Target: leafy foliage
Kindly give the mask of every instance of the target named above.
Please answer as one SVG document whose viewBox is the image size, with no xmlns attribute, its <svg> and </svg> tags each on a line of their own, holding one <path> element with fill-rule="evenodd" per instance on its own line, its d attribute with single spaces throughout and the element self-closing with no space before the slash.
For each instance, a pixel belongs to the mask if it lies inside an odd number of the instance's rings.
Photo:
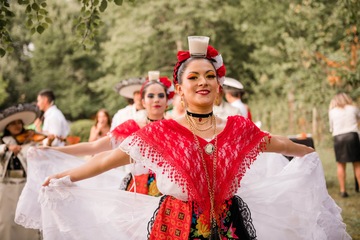
<svg viewBox="0 0 360 240">
<path fill-rule="evenodd" d="M 102 92 L 96 93 L 90 89 L 90 83 L 101 76 L 103 72 L 98 69 L 101 61 L 101 55 L 98 50 L 99 48 L 98 44 L 93 47 L 91 51 L 79 51 L 76 37 L 73 33 L 73 26 L 71 20 L 77 16 L 77 3 L 72 3 L 68 2 L 49 5 L 49 16 L 57 20 L 53 22 L 53 27 L 44 32 L 41 36 L 32 35 L 30 42 L 30 37 L 26 35 L 26 28 L 21 27 L 22 18 L 19 18 L 18 25 L 14 25 L 12 29 L 13 34 L 17 37 L 17 41 L 14 42 L 15 50 L 13 54 L 9 54 L 0 60 L 4 67 L 0 70 L 5 80 L 9 85 L 6 91 L 12 93 L 4 104 L 4 107 L 8 106 L 15 102 L 28 102 L 35 101 L 37 94 L 41 89 L 48 88 L 53 89 L 57 98 L 56 103 L 69 119 L 87 117 L 97 111 L 97 108 L 103 107 L 103 103 L 99 100 L 99 96 Z M 95 40 L 101 43 L 101 35 Z M 117 96 L 114 91 L 113 95 Z"/>
<path fill-rule="evenodd" d="M 120 1 L 104 0 L 79 0 L 62 3 L 54 3 L 47 1 L 43 7 L 40 1 L 33 1 L 20 5 L 25 12 L 29 4 L 37 3 L 45 9 L 47 14 L 40 21 L 47 17 L 53 21 L 42 34 L 31 34 L 23 24 L 27 21 L 20 17 L 21 8 L 12 8 L 13 16 L 6 18 L 6 29 L 11 41 L 12 52 L 8 52 L 0 61 L 3 65 L 0 71 L 8 96 L 0 106 L 3 107 L 15 102 L 34 100 L 38 89 L 46 87 L 53 88 L 58 96 L 57 104 L 71 120 L 90 117 L 99 107 L 106 107 L 112 114 L 127 103 L 112 88 L 117 82 L 130 77 L 146 75 L 148 70 L 160 70 L 161 74 L 171 77 L 173 65 L 176 61 L 176 51 L 187 48 L 187 35 L 208 35 L 211 39 L 211 44 L 220 50 L 227 68 L 227 75 L 240 80 L 246 89 L 245 101 L 250 105 L 254 119 L 262 121 L 264 129 L 283 134 L 294 134 L 300 132 L 311 132 L 319 143 L 324 136 L 328 136 L 327 117 L 328 102 L 337 91 L 349 92 L 354 99 L 359 99 L 360 94 L 359 31 L 360 8 L 359 1 L 349 0 L 295 0 L 287 1 L 247 0 L 177 1 L 155 0 Z M 35 46 L 35 50 L 30 50 L 31 43 Z M 38 9 L 31 8 L 32 15 Z M 33 24 L 42 24 L 36 20 Z"/>
<path fill-rule="evenodd" d="M 79 44 L 85 48 L 94 46 L 95 36 L 99 33 L 98 30 L 102 23 L 100 16 L 100 13 L 105 11 L 110 3 L 114 2 L 116 5 L 121 6 L 124 0 L 77 0 L 81 3 L 80 14 L 73 23 L 76 27 L 76 32 L 79 37 Z M 53 19 L 48 16 L 48 0 L 18 0 L 17 4 L 26 7 L 25 11 L 26 17 L 26 26 L 32 35 L 36 33 L 41 34 L 53 23 Z M 11 20 L 15 15 L 9 3 L 15 5 L 16 3 L 6 0 L 0 0 L 0 57 L 2 57 L 8 52 L 14 51 L 12 46 L 13 41 L 9 31 L 9 27 Z M 128 0 L 131 2 L 135 0 Z"/>
<path fill-rule="evenodd" d="M 94 123 L 94 121 L 93 120 L 83 119 L 82 120 L 78 120 L 71 123 L 70 128 L 70 136 L 79 136 L 81 140 L 79 141 L 83 142 L 87 142 L 89 138 L 91 128 Z"/>
<path fill-rule="evenodd" d="M 250 103 L 255 116 L 266 118 L 264 127 L 272 131 L 282 133 L 312 132 L 319 142 L 322 135 L 327 132 L 327 107 L 331 97 L 338 91 L 344 91 L 352 93 L 359 88 L 360 79 L 354 76 L 359 69 L 358 65 L 350 71 L 344 71 L 340 69 L 333 70 L 325 60 L 316 57 L 321 53 L 336 61 L 340 60 L 346 62 L 346 54 L 350 54 L 349 49 L 340 49 L 340 43 L 348 38 L 345 30 L 352 27 L 348 22 L 338 2 L 301 1 L 289 3 L 273 3 L 266 1 L 256 1 L 244 6 L 251 16 L 257 16 L 257 21 L 246 21 L 242 23 L 253 31 L 245 33 L 244 38 L 249 38 L 245 41 L 254 42 L 257 46 L 250 56 L 250 61 L 245 62 L 245 68 L 254 74 L 251 85 L 253 92 Z M 336 85 L 332 85 L 328 80 L 328 75 L 333 71 L 344 74 Z M 314 112 L 317 112 L 317 123 L 314 127 Z M 262 9 L 271 9 L 275 11 L 262 12 Z M 261 9 L 255 6 L 260 3 L 262 7 Z M 352 94 L 355 99 L 358 95 Z"/>
</svg>

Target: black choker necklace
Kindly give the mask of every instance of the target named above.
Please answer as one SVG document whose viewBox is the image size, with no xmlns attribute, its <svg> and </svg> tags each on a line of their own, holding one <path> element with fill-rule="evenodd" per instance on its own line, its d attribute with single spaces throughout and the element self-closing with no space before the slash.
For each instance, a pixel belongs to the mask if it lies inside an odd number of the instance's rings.
<svg viewBox="0 0 360 240">
<path fill-rule="evenodd" d="M 148 117 L 147 116 L 147 120 L 151 122 L 154 122 L 159 120 L 151 119 Z M 163 117 L 162 119 L 164 119 Z"/>
<path fill-rule="evenodd" d="M 212 116 L 213 114 L 213 112 L 211 112 L 207 114 L 200 114 L 194 113 L 187 111 L 186 110 L 187 115 L 192 116 L 190 117 L 201 118 L 199 119 L 203 118 L 207 118 Z"/>
</svg>

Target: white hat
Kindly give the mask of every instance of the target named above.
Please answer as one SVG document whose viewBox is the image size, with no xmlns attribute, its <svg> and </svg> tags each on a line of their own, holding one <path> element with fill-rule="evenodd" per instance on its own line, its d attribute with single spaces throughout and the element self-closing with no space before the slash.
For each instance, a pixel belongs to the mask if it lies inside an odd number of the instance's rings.
<svg viewBox="0 0 360 240">
<path fill-rule="evenodd" d="M 142 77 L 138 77 L 136 78 L 132 78 L 123 80 L 119 83 L 114 86 L 115 90 L 122 96 L 126 98 L 133 99 L 133 96 L 134 92 L 139 91 L 140 91 L 142 86 L 146 80 L 147 79 Z"/>
<path fill-rule="evenodd" d="M 226 87 L 230 87 L 235 88 L 241 90 L 245 89 L 244 88 L 242 84 L 241 85 L 240 81 L 237 80 L 232 78 L 226 77 L 225 76 L 225 80 L 223 86 Z"/>
<path fill-rule="evenodd" d="M 4 110 L 0 113 L 0 132 L 3 132 L 7 125 L 12 122 L 16 120 L 22 120 L 24 124 L 24 125 L 28 125 L 32 123 L 36 118 L 39 112 L 35 104 L 19 104 L 19 105 L 10 107 Z"/>
</svg>

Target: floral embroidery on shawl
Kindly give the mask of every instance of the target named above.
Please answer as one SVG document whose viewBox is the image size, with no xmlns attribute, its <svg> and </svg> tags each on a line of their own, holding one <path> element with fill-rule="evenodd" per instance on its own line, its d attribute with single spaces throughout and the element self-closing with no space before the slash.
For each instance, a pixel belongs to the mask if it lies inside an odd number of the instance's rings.
<svg viewBox="0 0 360 240">
<path fill-rule="evenodd" d="M 162 174 L 167 174 L 171 181 L 176 182 L 182 189 L 188 193 L 188 200 L 196 202 L 200 210 L 208 211 L 210 204 L 206 199 L 209 194 L 206 181 L 205 172 L 202 165 L 200 155 L 195 144 L 193 135 L 190 131 L 173 120 L 164 120 L 150 124 L 138 131 L 124 142 L 120 147 L 130 154 L 133 159 L 140 161 L 145 165 L 148 160 L 162 169 Z M 268 135 L 257 127 L 251 121 L 240 116 L 232 116 L 228 118 L 227 124 L 222 132 L 218 135 L 216 184 L 215 197 L 215 205 L 220 206 L 227 199 L 231 198 L 240 186 L 240 182 L 246 171 L 266 145 L 264 137 Z M 206 162 L 211 181 L 212 179 L 212 156 L 203 153 Z M 198 138 L 202 149 L 208 142 L 202 138 Z M 214 144 L 214 140 L 210 141 Z"/>
<path fill-rule="evenodd" d="M 126 121 L 123 123 L 119 125 L 106 135 L 111 139 L 112 149 L 117 148 L 124 139 L 129 136 L 133 133 L 139 130 L 140 128 L 136 121 L 135 121 L 131 119 L 131 120 Z"/>
</svg>

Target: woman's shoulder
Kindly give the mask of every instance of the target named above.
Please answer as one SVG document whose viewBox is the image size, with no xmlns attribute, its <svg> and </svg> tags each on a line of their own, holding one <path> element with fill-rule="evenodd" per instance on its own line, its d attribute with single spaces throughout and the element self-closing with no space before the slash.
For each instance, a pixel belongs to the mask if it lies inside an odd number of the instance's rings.
<svg viewBox="0 0 360 240">
<path fill-rule="evenodd" d="M 358 115 L 359 113 L 359 108 L 357 106 L 353 105 L 346 105 L 345 107 L 341 108 L 338 107 L 330 109 L 329 112 L 329 117 L 332 118 L 336 118 L 344 115 L 345 114 Z"/>
<path fill-rule="evenodd" d="M 253 125 L 254 123 L 249 119 L 243 116 L 239 115 L 231 115 L 233 116 L 228 116 L 226 120 L 226 125 L 231 125 L 229 126 L 236 124 L 234 125 L 239 124 L 249 124 Z"/>
<path fill-rule="evenodd" d="M 166 134 L 170 134 L 178 132 L 183 132 L 185 127 L 182 124 L 181 120 L 177 119 L 178 120 L 170 119 L 165 119 L 149 123 L 141 129 L 138 133 L 139 134 L 149 134 L 149 133 L 157 135 Z"/>
<path fill-rule="evenodd" d="M 233 138 L 237 138 L 237 137 L 241 138 L 246 135 L 246 136 L 250 137 L 251 136 L 263 135 L 265 132 L 260 129 L 256 124 L 249 119 L 245 117 L 238 115 L 236 115 L 232 116 L 228 116 L 226 120 L 225 119 L 223 124 L 224 126 L 223 131 L 225 136 L 232 136 Z"/>
<path fill-rule="evenodd" d="M 146 127 L 151 128 L 173 128 L 173 127 L 181 125 L 181 122 L 180 124 L 179 119 L 163 119 L 158 121 L 149 123 Z"/>
<path fill-rule="evenodd" d="M 115 127 L 111 132 L 121 132 L 125 131 L 125 132 L 134 130 L 138 130 L 140 127 L 139 125 L 135 120 L 131 119 L 129 120 L 128 120 Z"/>
<path fill-rule="evenodd" d="M 345 107 L 347 110 L 348 108 L 350 112 L 351 111 L 358 112 L 359 110 L 359 108 L 355 105 L 346 105 Z"/>
</svg>

